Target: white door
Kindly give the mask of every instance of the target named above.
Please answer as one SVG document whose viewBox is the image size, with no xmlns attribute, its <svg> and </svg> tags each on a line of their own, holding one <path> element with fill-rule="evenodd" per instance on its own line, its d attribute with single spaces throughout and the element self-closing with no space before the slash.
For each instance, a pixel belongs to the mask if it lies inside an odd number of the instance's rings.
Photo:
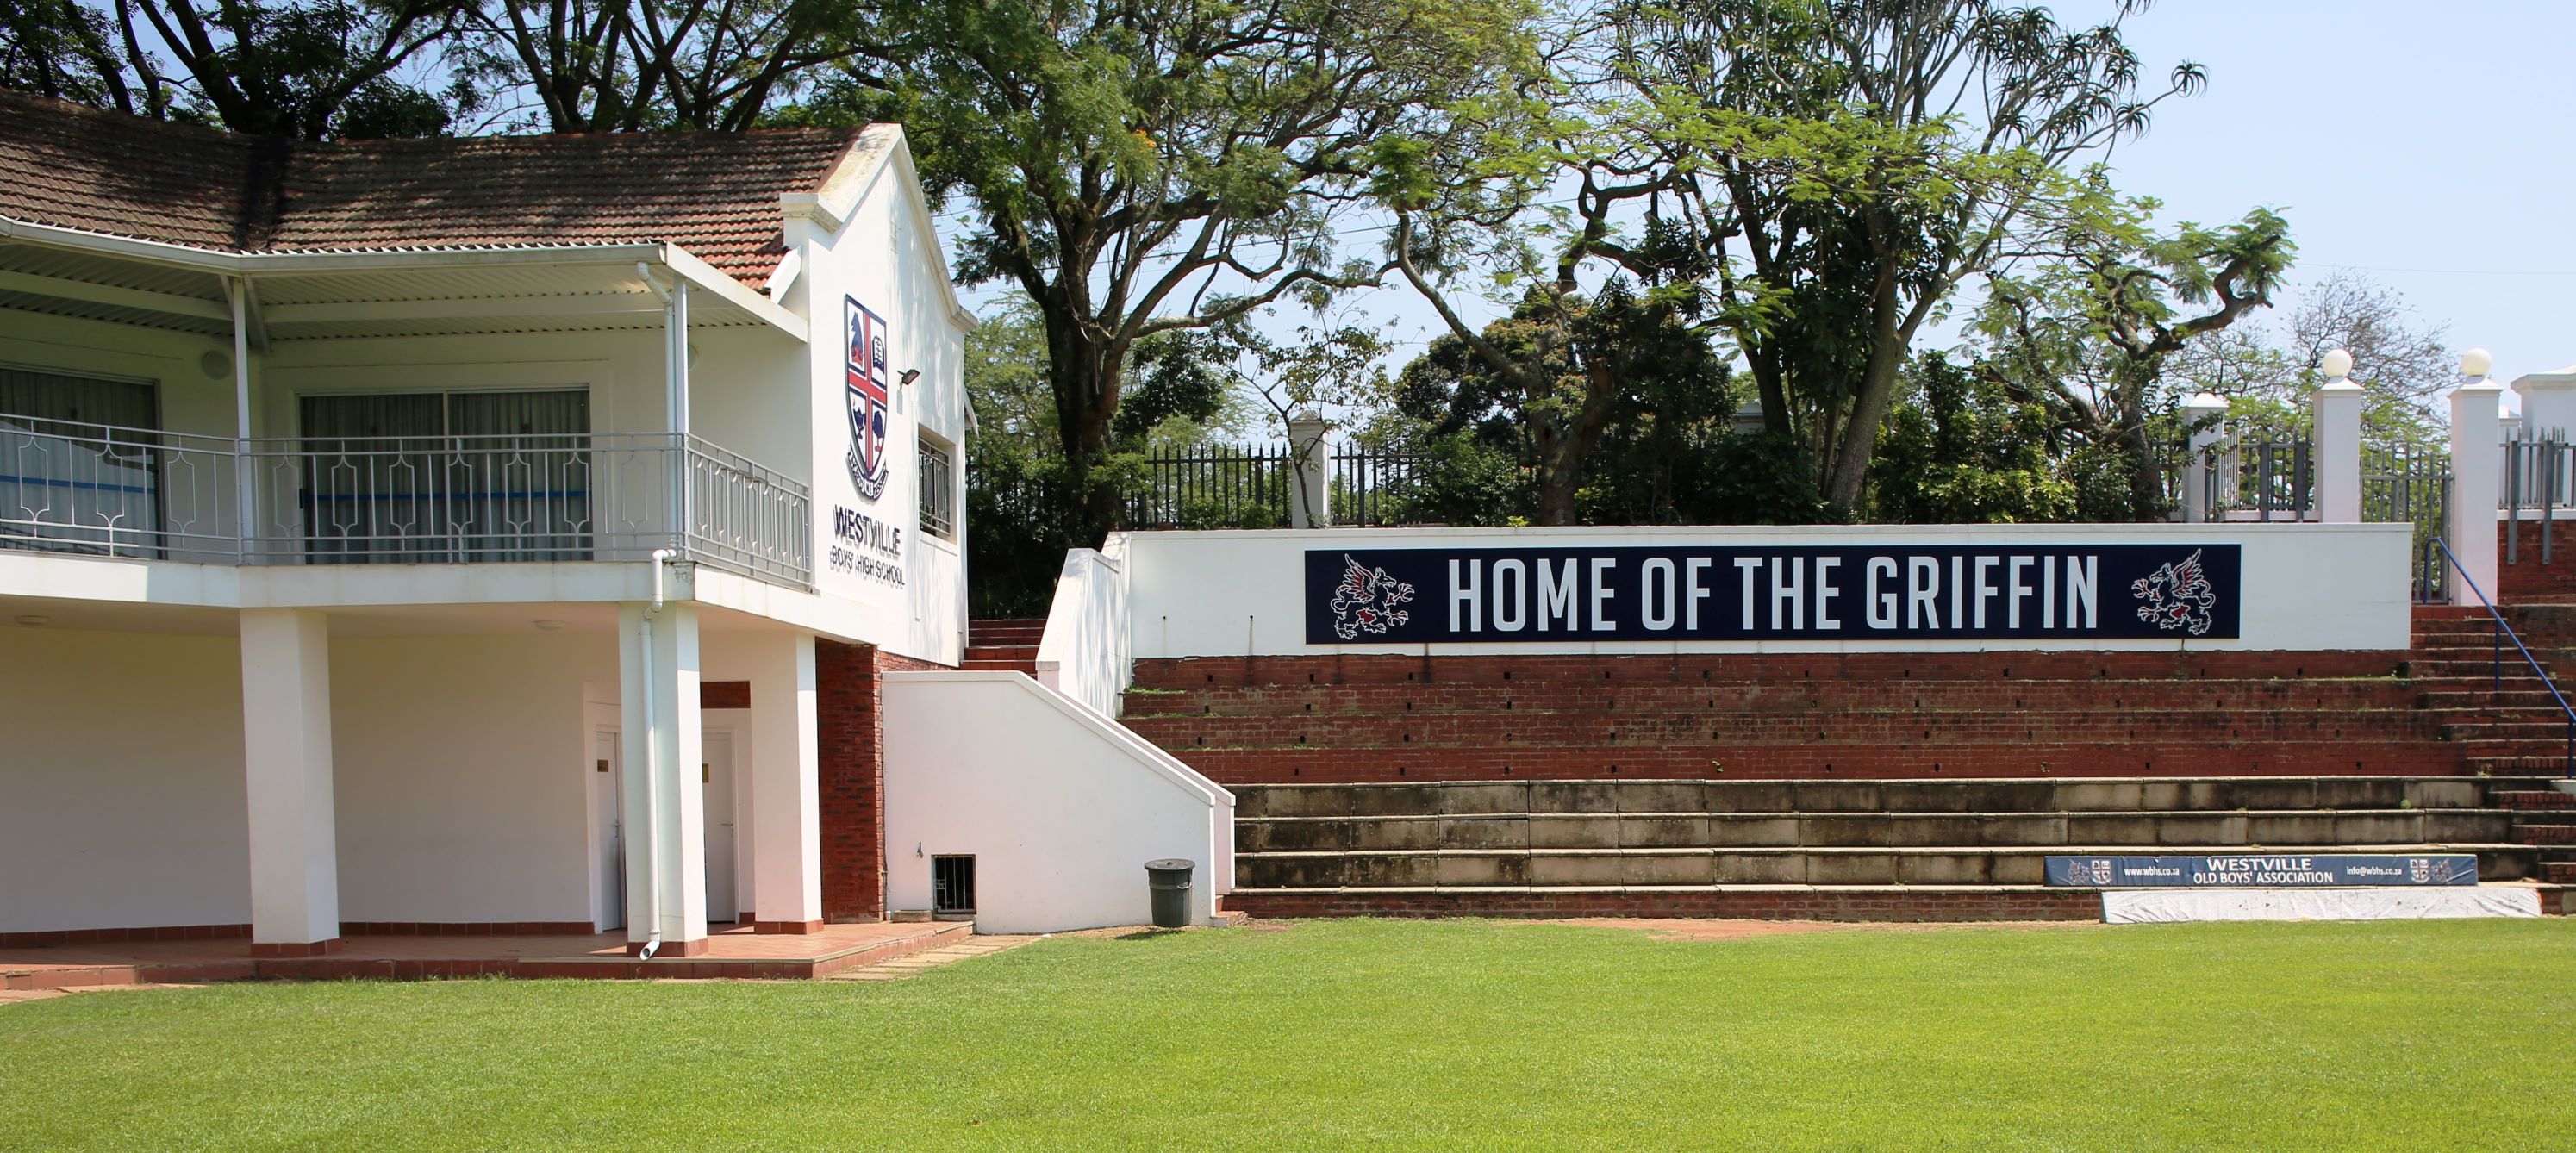
<svg viewBox="0 0 2576 1153">
<path fill-rule="evenodd" d="M 737 883 L 733 741 L 731 732 L 706 729 L 702 734 L 703 763 L 701 777 L 705 823 L 706 913 L 709 923 L 732 924 L 740 917 Z"/>
<path fill-rule="evenodd" d="M 622 835 L 622 800 L 620 782 L 619 733 L 611 728 L 595 731 L 592 761 L 584 767 L 588 782 L 590 838 L 593 854 L 594 923 L 601 932 L 624 927 L 626 922 L 625 875 Z"/>
</svg>

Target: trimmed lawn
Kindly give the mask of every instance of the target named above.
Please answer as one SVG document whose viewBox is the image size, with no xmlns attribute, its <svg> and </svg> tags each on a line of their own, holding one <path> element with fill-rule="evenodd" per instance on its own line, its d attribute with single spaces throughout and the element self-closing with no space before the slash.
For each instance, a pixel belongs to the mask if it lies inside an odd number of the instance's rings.
<svg viewBox="0 0 2576 1153">
<path fill-rule="evenodd" d="M 1491 922 L 1303 922 L 1288 928 L 1052 940 L 887 984 L 515 982 L 268 984 L 86 994 L 0 1007 L 0 1145 L 9 1148 L 519 1148 L 1368 1147 L 2374 1149 L 2549 1147 L 2576 1130 L 2576 922 L 2549 920 L 1822 932 L 1719 941 L 1664 940 L 1632 930 Z"/>
</svg>

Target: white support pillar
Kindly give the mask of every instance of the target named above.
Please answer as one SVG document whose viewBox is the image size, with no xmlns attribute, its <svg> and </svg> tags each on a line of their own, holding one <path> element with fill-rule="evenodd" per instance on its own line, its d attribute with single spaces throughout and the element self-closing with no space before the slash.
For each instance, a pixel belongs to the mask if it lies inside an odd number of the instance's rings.
<svg viewBox="0 0 2576 1153">
<path fill-rule="evenodd" d="M 2361 427 L 2363 388 L 2350 379 L 2351 355 L 2341 348 L 2326 353 L 2322 367 L 2328 379 L 2319 389 L 2313 400 L 2312 432 L 2316 449 L 2315 463 L 2319 520 L 2324 523 L 2358 523 L 2361 519 Z"/>
<path fill-rule="evenodd" d="M 2502 468 L 2500 413 L 2501 388 L 2486 375 L 2493 361 L 2484 350 L 2473 350 L 2462 358 L 2465 381 L 2450 394 L 2452 487 L 2448 502 L 2447 544 L 2469 580 L 2458 580 L 2459 572 L 2449 573 L 2451 604 L 2482 604 L 2468 586 L 2471 581 L 2490 598 L 2497 592 L 2498 514 Z"/>
<path fill-rule="evenodd" d="M 755 929 L 761 933 L 814 933 L 823 927 L 815 639 L 808 633 L 760 636 L 751 666 L 753 882 Z"/>
<path fill-rule="evenodd" d="M 2201 392 L 2186 402 L 2183 412 L 2189 427 L 2188 452 L 2182 475 L 2183 520 L 2196 524 L 2207 520 L 2211 501 L 2212 474 L 2211 457 L 2226 435 L 2220 421 L 2229 407 L 2225 399 L 2210 392 Z"/>
<path fill-rule="evenodd" d="M 1326 436 L 1329 426 L 1318 410 L 1306 409 L 1289 418 L 1287 426 L 1292 455 L 1297 466 L 1294 486 L 1291 490 L 1291 525 L 1296 528 L 1330 527 L 1329 485 L 1331 458 Z"/>
<path fill-rule="evenodd" d="M 252 909 L 252 948 L 254 956 L 310 956 L 336 951 L 340 945 L 327 617 L 308 610 L 255 609 L 242 611 L 239 618 Z"/>
<path fill-rule="evenodd" d="M 2523 423 L 2531 439 L 2566 441 L 2570 430 L 2576 430 L 2576 365 L 2552 371 L 2526 374 L 2513 381 L 2512 390 L 2520 397 Z"/>
<path fill-rule="evenodd" d="M 698 621 L 694 606 L 668 602 L 656 613 L 640 602 L 620 605 L 621 766 L 626 854 L 629 950 L 639 954 L 650 944 L 655 956 L 696 956 L 707 950 L 703 759 L 699 705 L 700 677 Z"/>
</svg>

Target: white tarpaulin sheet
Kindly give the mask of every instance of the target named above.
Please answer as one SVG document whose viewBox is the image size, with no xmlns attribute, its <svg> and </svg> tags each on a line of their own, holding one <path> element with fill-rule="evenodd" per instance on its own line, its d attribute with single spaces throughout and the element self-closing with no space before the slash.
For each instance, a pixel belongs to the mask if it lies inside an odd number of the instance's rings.
<svg viewBox="0 0 2576 1153">
<path fill-rule="evenodd" d="M 2104 891 L 2104 922 L 2113 924 L 2224 921 L 2371 920 L 2490 917 L 2536 917 L 2542 915 L 2537 890 L 2519 886 L 2462 886 L 2411 888 L 2230 889 L 2152 889 Z"/>
</svg>

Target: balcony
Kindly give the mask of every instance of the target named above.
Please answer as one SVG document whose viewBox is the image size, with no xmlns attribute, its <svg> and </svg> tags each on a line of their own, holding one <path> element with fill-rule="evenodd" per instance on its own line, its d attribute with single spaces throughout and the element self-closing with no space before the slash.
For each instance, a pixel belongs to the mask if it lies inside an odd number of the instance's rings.
<svg viewBox="0 0 2576 1153">
<path fill-rule="evenodd" d="M 602 433 L 463 436 L 230 439 L 0 414 L 0 548 L 204 563 L 276 565 L 642 561 L 661 548 L 701 564 L 797 589 L 813 588 L 811 499 L 809 486 L 691 435 Z"/>
</svg>

